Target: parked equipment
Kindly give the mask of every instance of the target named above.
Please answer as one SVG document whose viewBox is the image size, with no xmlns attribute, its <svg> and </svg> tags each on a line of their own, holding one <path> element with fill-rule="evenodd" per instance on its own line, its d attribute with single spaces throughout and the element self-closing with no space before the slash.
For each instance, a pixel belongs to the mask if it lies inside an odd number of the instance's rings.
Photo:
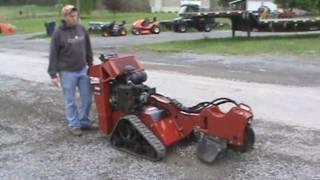
<svg viewBox="0 0 320 180">
<path fill-rule="evenodd" d="M 150 18 L 141 19 L 134 22 L 132 26 L 132 34 L 136 35 L 153 34 L 159 34 L 161 30 L 160 29 L 159 23 L 156 18 L 155 16 L 151 22 L 149 19 Z"/>
<path fill-rule="evenodd" d="M 168 29 L 170 29 L 174 31 L 175 32 L 184 33 L 188 31 L 189 29 L 194 28 L 199 31 L 202 32 L 211 32 L 214 27 L 216 27 L 217 23 L 214 22 L 214 18 L 202 16 L 193 16 L 195 17 L 186 18 L 182 17 L 178 17 L 172 20 L 164 20 L 159 23 L 164 26 Z"/>
<path fill-rule="evenodd" d="M 129 33 L 128 32 L 125 26 L 126 22 L 124 21 L 121 22 L 123 23 L 117 24 L 114 20 L 112 23 L 104 25 L 101 29 L 103 37 L 104 36 L 125 36 Z"/>
<path fill-rule="evenodd" d="M 208 163 L 214 162 L 215 158 L 227 149 L 231 149 L 240 152 L 246 152 L 252 149 L 255 141 L 255 136 L 251 124 L 253 118 L 253 114 L 249 106 L 227 98 L 219 98 L 212 101 L 201 102 L 194 106 L 190 107 L 186 107 L 176 100 L 157 93 L 155 88 L 151 88 L 143 83 L 147 80 L 147 75 L 139 60 L 133 56 L 129 56 L 119 57 L 115 56 L 105 57 L 103 54 L 100 58 L 103 63 L 90 67 L 89 72 L 94 91 L 96 104 L 99 117 L 99 128 L 101 132 L 109 136 L 111 144 L 117 149 L 154 161 L 158 161 L 165 157 L 167 148 L 179 142 L 192 136 L 198 137 L 197 157 L 201 160 Z M 224 113 L 219 108 L 224 104 L 234 105 L 228 112 Z"/>
<path fill-rule="evenodd" d="M 15 34 L 16 32 L 16 30 L 14 26 L 10 24 L 5 24 L 7 23 L 0 22 L 0 34 Z"/>
<path fill-rule="evenodd" d="M 213 28 L 218 24 L 214 22 L 216 21 L 215 20 L 211 14 L 205 14 L 207 15 L 202 14 L 198 16 L 198 12 L 200 12 L 200 6 L 195 4 L 184 4 L 183 6 L 182 4 L 178 14 L 178 17 L 173 19 L 174 20 L 164 20 L 159 23 L 164 26 L 168 29 L 170 29 L 176 32 L 184 33 L 188 31 L 188 29 L 194 28 L 199 31 L 202 32 L 202 31 L 207 32 L 211 32 Z"/>
<path fill-rule="evenodd" d="M 105 22 L 89 22 L 89 26 L 88 31 L 92 33 L 102 33 L 102 28 L 106 25 L 111 23 Z"/>
<path fill-rule="evenodd" d="M 89 32 L 97 33 L 101 33 L 102 36 L 126 36 L 128 33 L 127 29 L 125 26 L 126 23 L 127 22 L 123 21 L 119 24 L 115 22 L 117 21 L 114 21 L 110 23 L 100 22 L 90 22 L 89 25 L 89 29 L 88 27 Z"/>
</svg>

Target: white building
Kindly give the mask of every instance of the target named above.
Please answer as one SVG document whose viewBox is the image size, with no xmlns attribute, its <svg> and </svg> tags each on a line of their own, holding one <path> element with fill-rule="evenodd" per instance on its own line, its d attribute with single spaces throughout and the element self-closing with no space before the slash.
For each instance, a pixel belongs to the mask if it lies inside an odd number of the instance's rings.
<svg viewBox="0 0 320 180">
<path fill-rule="evenodd" d="M 272 0 L 247 0 L 247 10 L 250 11 L 256 11 L 261 7 L 268 7 L 271 11 L 272 12 L 277 10 L 278 9 L 276 4 L 272 2 L 274 1 Z"/>
<path fill-rule="evenodd" d="M 180 0 L 150 0 L 150 5 L 152 13 L 153 12 L 174 12 L 179 11 L 180 4 Z"/>
<path fill-rule="evenodd" d="M 268 7 L 272 13 L 278 9 L 277 5 L 272 1 L 274 0 L 236 0 L 229 3 L 232 7 L 232 5 L 236 5 L 240 7 L 245 8 L 245 10 L 250 11 L 256 11 L 261 7 Z"/>
</svg>

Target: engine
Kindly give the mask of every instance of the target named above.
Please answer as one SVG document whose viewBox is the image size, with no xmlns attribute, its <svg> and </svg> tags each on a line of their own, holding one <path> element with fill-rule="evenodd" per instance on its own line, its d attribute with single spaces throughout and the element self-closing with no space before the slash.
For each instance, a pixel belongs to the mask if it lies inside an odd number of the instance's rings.
<svg viewBox="0 0 320 180">
<path fill-rule="evenodd" d="M 147 103 L 148 98 L 150 94 L 155 92 L 155 89 L 150 88 L 142 83 L 147 80 L 147 74 L 143 71 L 135 71 L 135 68 L 129 65 L 123 69 L 123 74 L 113 81 L 112 82 L 112 95 L 111 99 L 112 105 L 115 110 L 120 111 L 126 113 L 132 113 L 141 110 L 143 106 Z"/>
</svg>

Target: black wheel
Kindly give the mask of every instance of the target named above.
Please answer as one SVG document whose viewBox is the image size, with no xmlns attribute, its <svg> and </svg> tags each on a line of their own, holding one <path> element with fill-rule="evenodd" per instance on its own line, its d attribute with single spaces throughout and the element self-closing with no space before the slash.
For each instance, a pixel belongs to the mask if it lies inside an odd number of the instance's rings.
<svg viewBox="0 0 320 180">
<path fill-rule="evenodd" d="M 151 32 L 155 34 L 159 34 L 160 32 L 160 27 L 156 25 L 152 27 Z"/>
<path fill-rule="evenodd" d="M 127 31 L 127 30 L 123 28 L 123 29 L 120 30 L 120 35 L 122 36 L 126 36 L 128 32 Z"/>
<path fill-rule="evenodd" d="M 249 12 L 246 11 L 242 13 L 242 18 L 243 20 L 248 21 L 250 17 L 250 16 Z"/>
<path fill-rule="evenodd" d="M 109 33 L 107 32 L 102 32 L 102 36 L 105 37 L 109 36 Z"/>
<path fill-rule="evenodd" d="M 187 30 L 187 26 L 184 24 L 179 24 L 177 27 L 177 31 L 183 33 L 185 33 Z"/>
<path fill-rule="evenodd" d="M 114 133 L 117 135 L 112 137 L 114 138 L 111 139 L 111 143 L 114 145 L 122 147 L 133 147 L 138 137 L 138 133 L 137 133 L 135 128 L 131 125 L 129 121 L 123 119 L 121 123 L 120 121 Z"/>
<path fill-rule="evenodd" d="M 214 26 L 210 23 L 208 23 L 204 25 L 204 30 L 205 32 L 209 32 L 212 31 L 213 27 Z"/>
<path fill-rule="evenodd" d="M 253 148 L 255 141 L 255 135 L 254 131 L 251 126 L 248 126 L 246 129 L 245 138 L 246 136 L 244 145 L 245 149 L 244 147 L 244 152 L 251 150 Z"/>
<path fill-rule="evenodd" d="M 244 137 L 244 142 L 242 146 L 237 146 L 231 145 L 230 148 L 231 149 L 235 151 L 243 153 L 252 150 L 255 142 L 255 135 L 254 131 L 250 125 L 246 127 Z"/>
<path fill-rule="evenodd" d="M 134 28 L 132 30 L 132 34 L 135 35 L 140 35 L 140 31 L 138 29 Z"/>
</svg>

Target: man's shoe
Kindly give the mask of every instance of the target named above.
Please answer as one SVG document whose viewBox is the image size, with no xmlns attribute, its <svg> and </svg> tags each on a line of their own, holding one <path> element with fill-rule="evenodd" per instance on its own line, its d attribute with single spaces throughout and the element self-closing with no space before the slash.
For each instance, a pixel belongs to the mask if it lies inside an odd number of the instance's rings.
<svg viewBox="0 0 320 180">
<path fill-rule="evenodd" d="M 82 127 L 81 126 L 81 130 L 96 130 L 100 127 L 99 126 L 97 123 L 93 123 L 88 126 Z"/>
<path fill-rule="evenodd" d="M 82 132 L 80 128 L 71 128 L 70 131 L 71 134 L 75 136 L 81 136 L 82 134 Z"/>
</svg>

